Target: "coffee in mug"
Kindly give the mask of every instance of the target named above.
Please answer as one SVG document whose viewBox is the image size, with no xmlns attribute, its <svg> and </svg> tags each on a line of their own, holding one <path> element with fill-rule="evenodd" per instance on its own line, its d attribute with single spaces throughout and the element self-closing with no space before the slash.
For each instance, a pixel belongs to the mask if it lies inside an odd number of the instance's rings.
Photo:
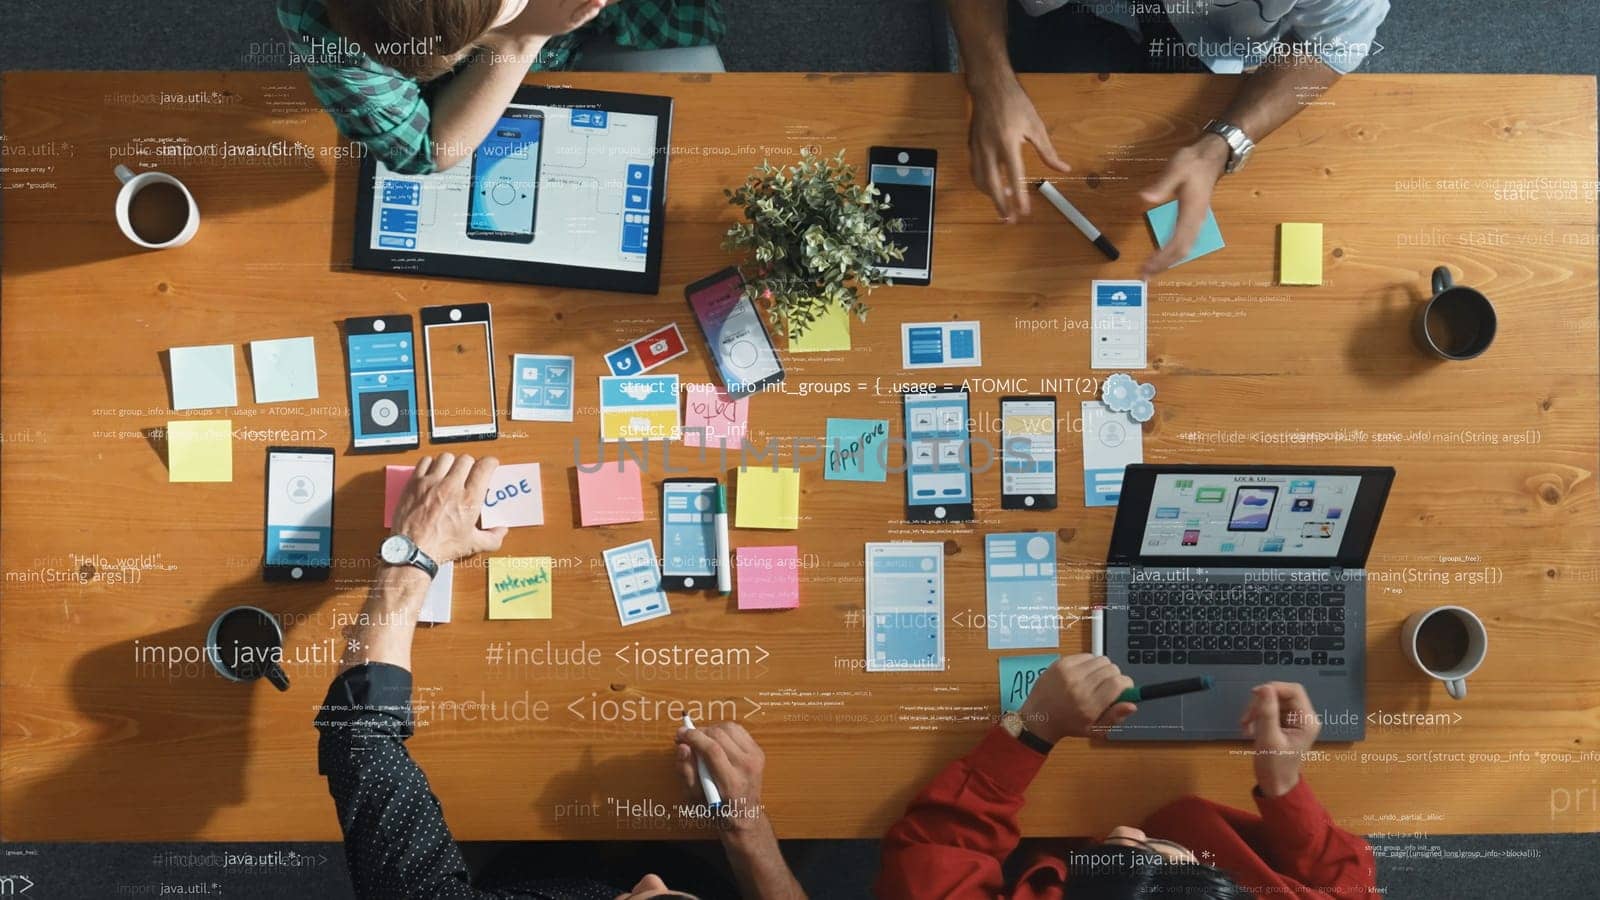
<svg viewBox="0 0 1600 900">
<path fill-rule="evenodd" d="M 232 681 L 245 682 L 265 677 L 281 691 L 288 689 L 289 681 L 281 666 L 283 636 L 281 628 L 273 617 L 265 611 L 252 606 L 236 606 L 222 613 L 213 623 L 208 634 L 206 648 L 208 657 L 219 674 Z"/>
<path fill-rule="evenodd" d="M 116 217 L 124 235 L 137 244 L 148 249 L 161 249 L 179 246 L 189 241 L 198 229 L 199 215 L 197 205 L 186 187 L 176 177 L 160 172 L 134 173 L 125 166 L 118 165 L 114 171 L 122 186 L 116 201 Z"/>
<path fill-rule="evenodd" d="M 1477 357 L 1489 348 L 1497 332 L 1497 318 L 1492 304 L 1485 295 L 1473 288 L 1454 284 L 1448 268 L 1441 266 L 1434 269 L 1431 280 L 1432 296 L 1418 311 L 1413 323 L 1413 337 L 1418 346 L 1426 352 L 1445 360 L 1465 360 Z"/>
<path fill-rule="evenodd" d="M 1458 606 L 1441 606 L 1415 613 L 1407 618 L 1401 632 L 1402 648 L 1409 659 L 1425 673 L 1444 682 L 1448 693 L 1455 699 L 1463 699 L 1466 694 L 1466 678 L 1482 664 L 1486 653 L 1487 635 L 1482 621 L 1469 610 Z"/>
</svg>

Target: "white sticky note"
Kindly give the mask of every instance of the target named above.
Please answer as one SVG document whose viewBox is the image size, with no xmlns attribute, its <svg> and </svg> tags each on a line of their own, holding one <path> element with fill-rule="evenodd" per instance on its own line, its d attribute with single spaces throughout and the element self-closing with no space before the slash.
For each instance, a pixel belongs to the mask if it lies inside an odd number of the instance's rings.
<svg viewBox="0 0 1600 900">
<path fill-rule="evenodd" d="M 447 623 L 451 621 L 453 586 L 453 562 L 446 562 L 439 565 L 439 570 L 428 589 L 419 616 L 419 622 L 440 623 Z"/>
<path fill-rule="evenodd" d="M 296 338 L 254 341 L 250 343 L 251 361 L 256 403 L 267 403 L 314 399 L 318 397 L 317 375 L 314 340 L 311 336 Z"/>
<path fill-rule="evenodd" d="M 543 525 L 542 494 L 539 463 L 503 465 L 495 470 L 485 495 L 481 518 L 482 528 L 533 526 Z"/>
<path fill-rule="evenodd" d="M 1116 506 L 1119 502 L 1125 466 L 1142 462 L 1142 427 L 1126 413 L 1113 411 L 1100 401 L 1083 401 L 1082 406 L 1082 431 L 1085 501 L 1085 507 Z"/>
<path fill-rule="evenodd" d="M 209 345 L 205 346 L 171 348 L 169 352 L 172 380 L 173 410 L 185 410 L 234 407 L 238 405 L 233 345 Z"/>
<path fill-rule="evenodd" d="M 1092 284 L 1091 307 L 1091 369 L 1142 369 L 1147 367 L 1148 317 L 1147 287 L 1144 281 L 1121 281 L 1095 280 Z"/>
</svg>

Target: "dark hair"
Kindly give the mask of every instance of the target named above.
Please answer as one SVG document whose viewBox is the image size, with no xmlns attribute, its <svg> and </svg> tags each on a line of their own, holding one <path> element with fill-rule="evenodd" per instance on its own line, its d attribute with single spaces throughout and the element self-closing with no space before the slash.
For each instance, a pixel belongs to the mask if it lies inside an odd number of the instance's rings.
<svg viewBox="0 0 1600 900">
<path fill-rule="evenodd" d="M 405 75 L 423 80 L 431 80 L 451 70 L 453 55 L 473 46 L 492 26 L 502 7 L 500 0 L 327 0 L 326 6 L 330 25 L 343 36 L 360 46 L 367 55 Z"/>
<path fill-rule="evenodd" d="M 1189 900 L 1254 900 L 1254 894 L 1239 885 L 1221 869 L 1199 863 L 1169 861 L 1153 851 L 1120 844 L 1102 844 L 1068 852 L 1067 896 L 1072 900 L 1143 900 L 1147 898 L 1185 898 Z"/>
</svg>

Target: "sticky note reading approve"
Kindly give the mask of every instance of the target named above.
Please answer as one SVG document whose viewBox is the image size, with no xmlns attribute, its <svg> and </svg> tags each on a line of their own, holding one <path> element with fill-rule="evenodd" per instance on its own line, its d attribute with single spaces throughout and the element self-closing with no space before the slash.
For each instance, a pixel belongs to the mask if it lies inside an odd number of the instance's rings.
<svg viewBox="0 0 1600 900">
<path fill-rule="evenodd" d="M 551 619 L 552 595 L 551 573 L 553 560 L 549 557 L 490 557 L 489 562 L 488 618 L 493 619 Z"/>
<path fill-rule="evenodd" d="M 888 448 L 888 420 L 839 419 L 829 418 L 827 422 L 825 479 L 876 482 L 886 481 L 886 463 Z"/>
<path fill-rule="evenodd" d="M 999 659 L 999 684 L 1001 713 L 1018 711 L 1034 685 L 1045 670 L 1059 658 L 1057 654 L 1037 654 L 1024 656 L 1003 657 Z"/>
<path fill-rule="evenodd" d="M 184 420 L 168 422 L 166 433 L 170 482 L 232 482 L 231 420 Z"/>
<path fill-rule="evenodd" d="M 797 529 L 798 523 L 800 474 L 792 469 L 747 468 L 739 470 L 736 499 L 737 505 L 736 528 Z"/>
<path fill-rule="evenodd" d="M 1280 266 L 1279 283 L 1287 285 L 1322 285 L 1322 245 L 1323 227 L 1321 223 L 1282 223 L 1280 227 Z"/>
</svg>

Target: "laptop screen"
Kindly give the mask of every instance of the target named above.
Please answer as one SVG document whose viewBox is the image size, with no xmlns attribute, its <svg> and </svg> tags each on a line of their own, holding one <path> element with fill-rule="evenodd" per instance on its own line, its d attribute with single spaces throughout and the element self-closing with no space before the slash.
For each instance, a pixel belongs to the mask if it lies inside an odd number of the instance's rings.
<svg viewBox="0 0 1600 900">
<path fill-rule="evenodd" d="M 1290 471 L 1272 473 L 1215 471 L 1155 474 L 1140 546 L 1141 556 L 1180 557 L 1306 557 L 1330 559 L 1338 555 L 1355 507 L 1362 480 L 1360 475 L 1299 473 Z"/>
</svg>

